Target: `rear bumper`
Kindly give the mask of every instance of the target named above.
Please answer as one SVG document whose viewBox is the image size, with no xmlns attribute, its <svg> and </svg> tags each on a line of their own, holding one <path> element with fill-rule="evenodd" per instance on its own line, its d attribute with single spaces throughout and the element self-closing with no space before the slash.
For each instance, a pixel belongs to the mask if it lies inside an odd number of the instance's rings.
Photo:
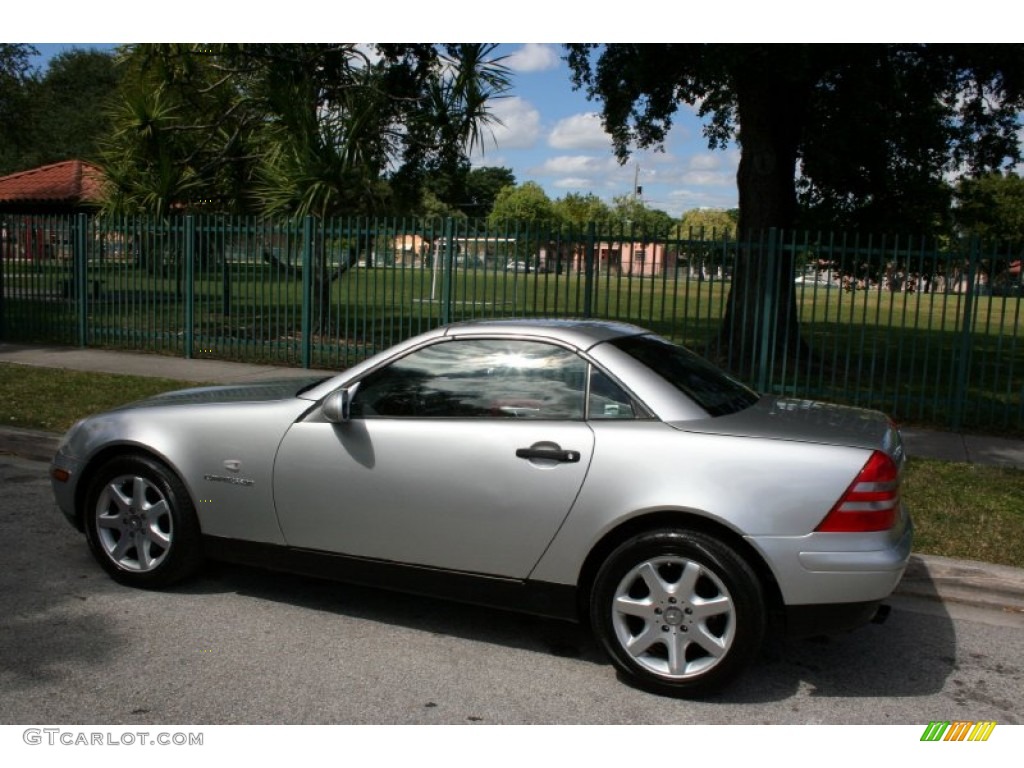
<svg viewBox="0 0 1024 768">
<path fill-rule="evenodd" d="M 771 566 L 787 610 L 794 607 L 837 606 L 844 604 L 877 604 L 888 597 L 899 583 L 909 560 L 913 538 L 913 527 L 908 515 L 904 512 L 899 526 L 891 531 L 862 534 L 836 533 L 815 533 L 798 537 L 751 537 L 748 541 L 760 551 Z M 857 609 L 851 607 L 850 612 L 856 614 Z M 862 612 L 871 613 L 867 607 Z"/>
</svg>

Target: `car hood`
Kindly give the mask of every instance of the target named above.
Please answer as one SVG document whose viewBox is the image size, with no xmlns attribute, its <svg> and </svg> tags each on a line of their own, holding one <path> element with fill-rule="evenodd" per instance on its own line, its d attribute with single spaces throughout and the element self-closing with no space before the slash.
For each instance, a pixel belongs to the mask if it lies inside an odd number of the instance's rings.
<svg viewBox="0 0 1024 768">
<path fill-rule="evenodd" d="M 902 462 L 904 454 L 900 432 L 883 412 L 809 400 L 776 396 L 764 396 L 751 407 L 727 416 L 675 423 L 671 426 L 685 431 L 733 436 L 785 440 L 862 448 L 869 450 L 884 450 L 898 463 Z"/>
<path fill-rule="evenodd" d="M 206 386 L 168 392 L 123 406 L 115 410 L 127 410 L 139 408 L 164 406 L 276 401 L 295 397 L 303 390 L 324 380 L 324 376 L 310 376 L 231 385 Z"/>
</svg>

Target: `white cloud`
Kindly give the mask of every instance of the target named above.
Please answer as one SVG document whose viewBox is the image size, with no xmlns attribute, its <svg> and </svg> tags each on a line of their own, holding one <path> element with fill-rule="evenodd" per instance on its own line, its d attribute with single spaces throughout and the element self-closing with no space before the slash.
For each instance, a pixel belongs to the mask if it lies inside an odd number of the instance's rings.
<svg viewBox="0 0 1024 768">
<path fill-rule="evenodd" d="M 631 190 L 634 171 L 632 167 L 623 167 L 609 154 L 597 156 L 589 155 L 561 155 L 546 159 L 541 165 L 532 167 L 528 171 L 531 176 L 551 179 L 547 185 L 552 189 L 595 193 L 605 198 L 608 203 L 614 195 L 627 194 Z"/>
<path fill-rule="evenodd" d="M 716 154 L 706 153 L 708 154 L 695 155 L 690 158 L 688 165 L 691 171 L 713 171 L 721 168 L 722 162 L 721 156 Z"/>
<path fill-rule="evenodd" d="M 611 139 L 602 126 L 600 116 L 595 112 L 574 115 L 558 121 L 548 137 L 548 144 L 555 149 L 586 149 L 611 150 Z"/>
<path fill-rule="evenodd" d="M 739 161 L 739 151 L 707 152 L 691 156 L 686 163 L 686 167 L 678 178 L 680 184 L 707 187 L 717 186 L 730 189 L 734 194 L 736 182 L 736 173 Z"/>
<path fill-rule="evenodd" d="M 592 180 L 588 178 L 574 177 L 564 177 L 566 178 L 556 179 L 552 184 L 552 186 L 559 189 L 575 190 L 582 189 L 590 189 L 593 185 Z"/>
<path fill-rule="evenodd" d="M 737 207 L 735 190 L 731 190 L 718 192 L 705 189 L 698 190 L 684 189 L 676 189 L 669 193 L 663 209 L 675 216 L 679 216 L 689 210 L 697 208 L 726 209 Z"/>
<path fill-rule="evenodd" d="M 541 117 L 539 112 L 530 102 L 518 97 L 501 98 L 494 101 L 492 111 L 502 124 L 492 125 L 493 141 L 488 140 L 486 145 L 488 149 L 496 147 L 501 150 L 530 148 L 536 144 L 540 135 Z"/>
<path fill-rule="evenodd" d="M 681 175 L 681 182 L 685 184 L 697 186 L 726 186 L 735 185 L 735 178 L 729 174 L 721 172 L 697 171 L 689 171 Z"/>
<path fill-rule="evenodd" d="M 556 176 L 573 175 L 579 177 L 586 177 L 603 176 L 618 167 L 616 162 L 612 158 L 598 157 L 587 155 L 561 155 L 547 158 L 542 165 L 530 169 L 531 174 L 546 176 Z"/>
<path fill-rule="evenodd" d="M 646 156 L 638 156 L 636 160 L 640 166 L 640 183 L 647 186 L 660 185 L 668 187 L 690 186 L 735 188 L 735 177 L 738 161 L 738 153 L 728 152 L 708 152 L 692 155 L 684 159 L 669 154 L 651 153 Z"/>
<path fill-rule="evenodd" d="M 521 48 L 508 55 L 503 63 L 515 72 L 537 72 L 552 69 L 558 66 L 560 60 L 559 55 L 553 46 L 542 44 L 528 43 Z"/>
<path fill-rule="evenodd" d="M 504 155 L 490 151 L 486 154 L 482 154 L 478 151 L 474 151 L 470 158 L 472 168 L 493 167 L 507 167 L 511 168 L 512 162 Z"/>
</svg>

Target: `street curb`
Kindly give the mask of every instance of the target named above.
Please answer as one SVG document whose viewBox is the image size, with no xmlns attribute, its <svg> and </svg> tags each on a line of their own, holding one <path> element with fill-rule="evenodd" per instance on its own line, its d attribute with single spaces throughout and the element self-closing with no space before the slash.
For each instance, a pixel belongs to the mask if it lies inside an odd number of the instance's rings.
<svg viewBox="0 0 1024 768">
<path fill-rule="evenodd" d="M 11 454 L 25 459 L 49 462 L 53 459 L 61 438 L 60 434 L 38 430 L 27 429 L 12 427 L 0 427 L 0 454 Z"/>
<path fill-rule="evenodd" d="M 959 560 L 938 556 L 913 554 L 895 594 L 947 602 L 953 602 L 1016 613 L 1024 613 L 1024 569 L 975 561 Z"/>
</svg>

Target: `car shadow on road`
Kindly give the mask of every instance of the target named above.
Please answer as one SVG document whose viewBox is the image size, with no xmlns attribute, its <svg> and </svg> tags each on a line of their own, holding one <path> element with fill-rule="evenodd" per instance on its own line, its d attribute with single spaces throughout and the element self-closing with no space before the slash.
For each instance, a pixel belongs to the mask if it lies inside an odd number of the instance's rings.
<svg viewBox="0 0 1024 768">
<path fill-rule="evenodd" d="M 956 640 L 953 622 L 936 599 L 928 613 L 895 607 L 884 624 L 872 624 L 844 634 L 790 640 L 770 631 L 762 654 L 735 682 L 720 693 L 703 699 L 709 703 L 759 703 L 786 700 L 799 691 L 822 697 L 927 696 L 942 690 L 956 663 Z M 580 662 L 603 666 L 612 674 L 612 667 L 586 627 L 566 622 L 452 602 L 233 565 L 211 563 L 202 577 L 175 588 L 183 594 L 216 594 L 226 592 L 431 633 L 573 659 Z"/>
<path fill-rule="evenodd" d="M 187 594 L 234 592 L 246 596 L 406 628 L 583 660 L 594 663 L 604 663 L 604 657 L 585 628 L 573 623 L 464 603 L 460 603 L 382 589 L 264 570 L 253 567 L 222 563 L 208 563 L 202 576 L 172 589 Z"/>
<path fill-rule="evenodd" d="M 769 639 L 760 662 L 723 694 L 722 700 L 734 703 L 763 701 L 791 696 L 795 689 L 805 689 L 811 697 L 910 697 L 934 695 L 943 689 L 956 664 L 956 639 L 953 625 L 948 616 L 926 615 L 894 610 L 885 625 L 869 625 L 843 634 L 796 639 Z"/>
</svg>

